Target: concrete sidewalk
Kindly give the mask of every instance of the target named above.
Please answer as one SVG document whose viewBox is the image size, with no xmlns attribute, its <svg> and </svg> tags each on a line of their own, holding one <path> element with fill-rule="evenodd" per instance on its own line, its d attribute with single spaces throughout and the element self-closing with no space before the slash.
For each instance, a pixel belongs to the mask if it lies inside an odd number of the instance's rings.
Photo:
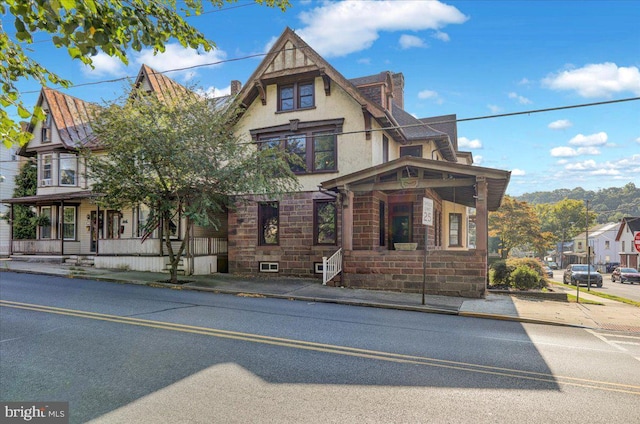
<svg viewBox="0 0 640 424">
<path fill-rule="evenodd" d="M 617 331 L 640 333 L 640 308 L 580 292 L 580 298 L 602 303 L 598 305 L 563 302 L 519 295 L 489 293 L 485 299 L 474 299 L 429 295 L 425 296 L 425 305 L 422 305 L 422 294 L 402 293 L 323 286 L 317 279 L 308 279 L 281 277 L 250 277 L 221 274 L 179 277 L 184 284 L 176 286 L 166 283 L 169 275 L 160 273 L 99 269 L 46 262 L 33 262 L 2 259 L 0 263 L 0 271 L 8 271 L 79 278 L 163 287 L 178 287 L 183 290 L 192 290 L 249 296 L 259 296 L 317 302 L 322 302 L 444 314 L 556 325 L 563 325 Z M 567 291 L 575 295 L 575 287 L 553 286 L 554 290 Z"/>
</svg>

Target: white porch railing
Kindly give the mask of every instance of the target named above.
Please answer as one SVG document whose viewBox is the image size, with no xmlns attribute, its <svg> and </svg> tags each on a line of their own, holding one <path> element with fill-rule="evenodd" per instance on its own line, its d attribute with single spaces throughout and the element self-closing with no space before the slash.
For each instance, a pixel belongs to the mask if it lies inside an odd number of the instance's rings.
<svg viewBox="0 0 640 424">
<path fill-rule="evenodd" d="M 342 271 L 342 250 L 341 248 L 336 252 L 329 258 L 323 256 L 323 285 L 326 285 L 328 281 L 332 279 Z"/>
</svg>

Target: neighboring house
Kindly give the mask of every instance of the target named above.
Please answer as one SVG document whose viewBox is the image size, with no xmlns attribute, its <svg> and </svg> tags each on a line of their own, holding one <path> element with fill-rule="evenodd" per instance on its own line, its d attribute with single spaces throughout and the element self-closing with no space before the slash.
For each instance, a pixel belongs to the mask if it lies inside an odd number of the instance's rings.
<svg viewBox="0 0 640 424">
<path fill-rule="evenodd" d="M 588 245 L 591 249 L 591 254 L 590 263 L 596 266 L 604 272 L 606 264 L 612 262 L 619 262 L 620 259 L 618 245 L 616 238 L 619 229 L 620 223 L 608 223 L 604 224 L 599 224 L 588 230 Z M 587 233 L 583 232 L 572 239 L 575 248 L 571 255 L 575 257 L 577 262 L 582 263 L 586 263 L 587 249 Z"/>
<path fill-rule="evenodd" d="M 241 203 L 229 213 L 229 269 L 237 273 L 277 272 L 282 275 L 313 276 L 323 272 L 323 258 L 335 256 L 337 263 L 325 262 L 327 266 L 343 270 L 332 283 L 352 287 L 417 292 L 421 290 L 426 265 L 426 293 L 476 297 L 484 297 L 487 277 L 487 214 L 500 206 L 511 172 L 472 165 L 472 154 L 458 151 L 456 115 L 417 119 L 404 110 L 404 76 L 400 73 L 386 72 L 349 80 L 337 71 L 291 30 L 287 28 L 241 90 L 239 97 L 246 109 L 237 126 L 237 135 L 260 148 L 277 147 L 299 155 L 306 167 L 293 167 L 303 189 L 280 198 L 252 197 L 252 203 Z M 432 226 L 423 225 L 423 201 L 426 197 L 433 203 Z M 470 246 L 467 235 L 472 224 L 475 228 L 474 246 Z M 474 208 L 475 216 L 469 217 L 469 208 Z"/>
<path fill-rule="evenodd" d="M 20 155 L 35 158 L 38 169 L 38 188 L 35 196 L 10 199 L 3 194 L 3 202 L 11 205 L 23 204 L 35 207 L 39 216 L 46 217 L 38 228 L 36 240 L 12 240 L 9 253 L 15 258 L 44 258 L 94 264 L 98 268 L 122 268 L 149 271 L 163 271 L 168 263 L 160 227 L 147 238 L 143 237 L 143 227 L 149 214 L 149 209 L 142 205 L 133 209 L 123 210 L 104 209 L 95 203 L 100 194 L 93 193 L 84 160 L 79 154 L 81 149 L 87 148 L 99 153 L 102 149 L 90 126 L 91 109 L 97 106 L 52 89 L 43 88 L 37 103 L 45 112 L 47 119 L 27 128 L 33 135 L 33 139 L 21 149 Z M 192 244 L 189 248 L 189 256 L 183 265 L 184 272 L 201 274 L 215 272 L 218 264 L 217 254 L 226 254 L 226 234 L 221 238 L 215 238 L 219 235 L 196 226 Z M 155 93 L 162 98 L 180 96 L 186 89 L 165 76 L 143 65 L 135 83 L 138 88 Z M 177 216 L 171 226 L 177 245 L 184 235 L 186 225 L 183 217 Z"/>
<path fill-rule="evenodd" d="M 634 246 L 634 238 L 636 234 L 640 232 L 640 217 L 626 217 L 621 220 L 619 229 L 615 240 L 619 242 L 620 250 L 619 252 L 620 256 L 620 263 L 622 266 L 635 268 L 637 269 L 640 265 L 640 252 L 637 251 Z"/>
<path fill-rule="evenodd" d="M 19 173 L 21 164 L 20 157 L 17 153 L 17 147 L 7 148 L 4 146 L 0 146 L 0 199 L 12 197 L 14 193 L 15 185 L 15 177 Z M 9 216 L 10 208 L 4 204 L 0 204 L 0 256 L 8 256 L 10 250 L 11 230 L 9 222 L 4 218 Z"/>
</svg>

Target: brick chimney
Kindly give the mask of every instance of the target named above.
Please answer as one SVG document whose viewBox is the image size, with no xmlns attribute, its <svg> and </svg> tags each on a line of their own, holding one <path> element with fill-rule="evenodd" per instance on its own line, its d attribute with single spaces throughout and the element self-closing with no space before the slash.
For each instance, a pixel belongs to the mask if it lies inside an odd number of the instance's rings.
<svg viewBox="0 0 640 424">
<path fill-rule="evenodd" d="M 242 86 L 242 84 L 240 81 L 236 80 L 232 80 L 230 84 L 230 93 L 233 97 L 233 95 L 237 95 L 241 90 Z"/>
<path fill-rule="evenodd" d="M 393 73 L 392 77 L 394 88 L 393 94 L 395 103 L 399 105 L 404 110 L 404 77 L 402 73 Z"/>
</svg>

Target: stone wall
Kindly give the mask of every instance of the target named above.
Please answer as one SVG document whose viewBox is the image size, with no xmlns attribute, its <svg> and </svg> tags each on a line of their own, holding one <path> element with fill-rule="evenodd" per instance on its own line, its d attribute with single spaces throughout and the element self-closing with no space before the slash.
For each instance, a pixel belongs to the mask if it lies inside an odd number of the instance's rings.
<svg viewBox="0 0 640 424">
<path fill-rule="evenodd" d="M 229 271 L 233 273 L 259 273 L 259 262 L 278 262 L 280 275 L 308 277 L 321 277 L 322 274 L 314 274 L 314 263 L 321 263 L 323 256 L 330 256 L 338 250 L 339 240 L 337 245 L 314 245 L 313 212 L 313 199 L 332 199 L 319 192 L 304 192 L 285 196 L 279 200 L 279 246 L 258 246 L 258 201 L 264 201 L 268 199 L 256 199 L 243 203 L 238 203 L 235 210 L 229 210 L 229 236 L 228 241 Z M 338 209 L 338 226 L 342 215 Z"/>
<path fill-rule="evenodd" d="M 354 251 L 345 251 L 343 275 L 343 283 L 346 287 L 419 293 L 422 289 L 424 251 Z M 449 251 L 439 250 L 429 252 L 427 257 L 425 293 L 430 294 L 477 298 L 485 296 L 487 273 L 486 253 L 474 250 L 466 251 Z"/>
</svg>

